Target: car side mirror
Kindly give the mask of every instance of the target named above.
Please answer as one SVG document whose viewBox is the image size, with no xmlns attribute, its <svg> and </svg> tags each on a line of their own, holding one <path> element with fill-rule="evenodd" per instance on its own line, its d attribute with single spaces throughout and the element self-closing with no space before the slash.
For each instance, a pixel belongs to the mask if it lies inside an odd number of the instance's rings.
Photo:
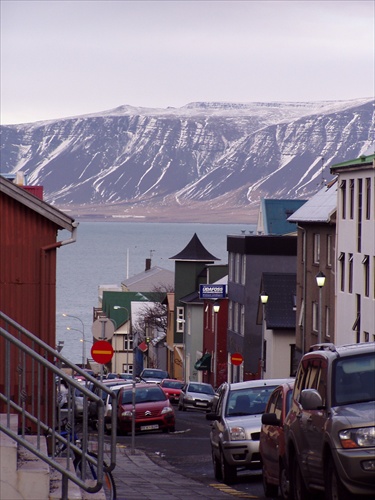
<svg viewBox="0 0 375 500">
<path fill-rule="evenodd" d="M 264 413 L 262 416 L 261 420 L 264 425 L 280 426 L 281 422 L 282 421 L 278 418 L 277 417 L 275 413 Z"/>
<path fill-rule="evenodd" d="M 304 389 L 306 390 L 302 390 L 300 398 L 300 403 L 303 409 L 306 410 L 318 410 L 323 408 L 323 404 L 321 396 L 317 390 L 315 389 Z"/>
</svg>

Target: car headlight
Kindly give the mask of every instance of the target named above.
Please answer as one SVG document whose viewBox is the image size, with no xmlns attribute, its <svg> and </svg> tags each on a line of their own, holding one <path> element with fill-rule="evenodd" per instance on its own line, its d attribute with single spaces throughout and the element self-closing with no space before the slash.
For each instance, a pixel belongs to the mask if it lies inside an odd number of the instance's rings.
<svg viewBox="0 0 375 500">
<path fill-rule="evenodd" d="M 185 400 L 192 401 L 195 399 L 193 397 L 189 395 L 185 395 Z"/>
<path fill-rule="evenodd" d="M 132 411 L 125 411 L 120 415 L 123 417 L 127 418 L 131 418 L 132 416 Z"/>
<path fill-rule="evenodd" d="M 367 447 L 375 447 L 375 426 L 371 427 L 366 427 L 354 429 L 349 429 L 339 432 L 339 436 L 341 443 L 342 447 L 346 449 L 354 448 Z"/>
<path fill-rule="evenodd" d="M 240 440 L 244 440 L 245 438 L 245 432 L 244 428 L 240 427 L 231 427 L 230 429 L 229 427 L 229 432 L 230 440 L 233 441 Z"/>
<path fill-rule="evenodd" d="M 169 407 L 164 407 L 161 413 L 161 414 L 165 414 L 168 413 L 173 412 L 173 409 Z"/>
</svg>

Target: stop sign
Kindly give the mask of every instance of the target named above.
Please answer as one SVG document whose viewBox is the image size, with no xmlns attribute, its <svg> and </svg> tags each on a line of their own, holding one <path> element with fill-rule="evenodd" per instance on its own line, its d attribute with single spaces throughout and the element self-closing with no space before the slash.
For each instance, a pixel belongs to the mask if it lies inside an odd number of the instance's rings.
<svg viewBox="0 0 375 500">
<path fill-rule="evenodd" d="M 114 351 L 112 345 L 107 341 L 102 340 L 94 343 L 91 349 L 91 353 L 93 360 L 100 364 L 104 364 L 109 362 L 112 359 Z"/>
<path fill-rule="evenodd" d="M 232 365 L 238 366 L 242 364 L 243 360 L 243 356 L 239 353 L 233 353 L 231 356 L 231 361 Z"/>
</svg>

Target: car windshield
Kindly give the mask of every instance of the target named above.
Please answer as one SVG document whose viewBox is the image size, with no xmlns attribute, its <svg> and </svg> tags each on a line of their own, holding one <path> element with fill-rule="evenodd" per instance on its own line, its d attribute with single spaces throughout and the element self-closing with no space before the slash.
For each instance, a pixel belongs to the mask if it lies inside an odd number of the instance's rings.
<svg viewBox="0 0 375 500">
<path fill-rule="evenodd" d="M 178 381 L 164 381 L 162 385 L 165 388 L 181 389 L 183 385 L 183 383 Z"/>
<path fill-rule="evenodd" d="M 264 413 L 269 398 L 276 386 L 264 386 L 260 387 L 244 388 L 245 389 L 231 391 L 228 398 L 226 412 L 226 416 L 235 416 L 254 415 Z"/>
<path fill-rule="evenodd" d="M 165 401 L 166 397 L 163 391 L 158 387 L 152 387 L 148 388 L 137 388 L 136 393 L 135 404 L 140 403 L 161 401 Z M 124 405 L 132 403 L 132 390 L 123 391 L 122 398 L 122 404 Z"/>
<path fill-rule="evenodd" d="M 364 355 L 344 357 L 337 360 L 334 366 L 333 387 L 333 401 L 335 405 L 345 405 L 375 400 L 375 357 L 374 353 Z"/>
<path fill-rule="evenodd" d="M 213 387 L 207 384 L 189 384 L 188 388 L 188 392 L 201 393 L 210 395 L 214 395 L 214 392 Z"/>
<path fill-rule="evenodd" d="M 142 377 L 143 378 L 153 378 L 162 379 L 166 378 L 168 374 L 164 371 L 151 370 L 147 370 L 143 372 Z"/>
</svg>

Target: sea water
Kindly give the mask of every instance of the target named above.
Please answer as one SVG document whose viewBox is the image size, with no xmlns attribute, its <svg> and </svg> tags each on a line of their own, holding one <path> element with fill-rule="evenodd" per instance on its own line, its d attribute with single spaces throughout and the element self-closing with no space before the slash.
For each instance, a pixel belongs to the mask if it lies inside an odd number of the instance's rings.
<svg viewBox="0 0 375 500">
<path fill-rule="evenodd" d="M 182 251 L 196 232 L 205 249 L 219 259 L 216 264 L 228 263 L 227 248 L 227 236 L 253 233 L 255 229 L 255 224 L 217 224 L 171 223 L 121 222 L 81 222 L 78 227 L 77 242 L 59 247 L 57 254 L 57 276 L 56 333 L 57 341 L 65 341 L 62 353 L 66 358 L 75 363 L 80 363 L 84 352 L 89 358 L 92 344 L 91 328 L 93 321 L 93 308 L 98 306 L 98 288 L 102 285 L 115 285 L 120 287 L 122 281 L 144 271 L 146 260 L 151 258 L 151 266 L 157 266 L 174 271 L 174 262 L 170 258 Z M 59 234 L 59 240 L 70 238 L 70 233 L 62 230 Z M 86 340 L 83 349 L 82 339 Z M 69 315 L 64 318 L 63 313 Z"/>
</svg>

